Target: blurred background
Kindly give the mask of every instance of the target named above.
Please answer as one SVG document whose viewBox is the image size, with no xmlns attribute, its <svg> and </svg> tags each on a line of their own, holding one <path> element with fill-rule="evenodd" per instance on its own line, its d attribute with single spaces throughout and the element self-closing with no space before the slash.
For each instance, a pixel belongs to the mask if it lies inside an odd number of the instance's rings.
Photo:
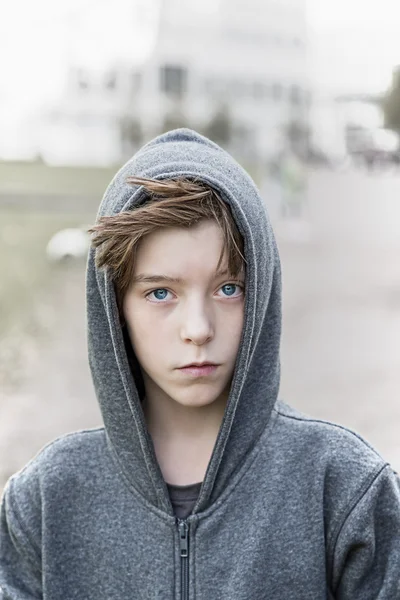
<svg viewBox="0 0 400 600">
<path fill-rule="evenodd" d="M 70 0 L 66 2 L 15 0 L 3 6 L 0 34 L 0 486 L 47 442 L 62 433 L 102 423 L 92 388 L 86 356 L 84 286 L 88 226 L 93 223 L 103 192 L 116 171 L 139 147 L 159 133 L 180 126 L 192 126 L 229 150 L 245 167 L 258 183 L 275 228 L 284 268 L 284 320 L 281 397 L 308 414 L 346 424 L 364 436 L 399 470 L 400 466 L 400 71 L 399 0 L 161 0 Z"/>
</svg>

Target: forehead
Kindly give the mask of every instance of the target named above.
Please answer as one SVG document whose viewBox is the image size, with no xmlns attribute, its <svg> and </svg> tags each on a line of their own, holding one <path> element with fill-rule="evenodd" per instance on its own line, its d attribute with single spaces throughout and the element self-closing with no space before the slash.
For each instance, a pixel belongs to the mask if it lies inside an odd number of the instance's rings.
<svg viewBox="0 0 400 600">
<path fill-rule="evenodd" d="M 215 270 L 223 248 L 223 235 L 221 229 L 215 221 L 204 221 L 190 228 L 163 228 L 145 236 L 138 246 L 135 263 L 135 272 L 150 268 L 161 268 L 170 270 L 186 270 L 202 265 L 204 269 Z"/>
</svg>

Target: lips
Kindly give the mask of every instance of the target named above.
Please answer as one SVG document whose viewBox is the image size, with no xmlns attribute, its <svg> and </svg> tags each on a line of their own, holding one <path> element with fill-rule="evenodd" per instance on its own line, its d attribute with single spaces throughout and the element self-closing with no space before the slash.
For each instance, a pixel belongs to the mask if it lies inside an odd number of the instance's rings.
<svg viewBox="0 0 400 600">
<path fill-rule="evenodd" d="M 218 364 L 210 362 L 206 361 L 208 362 L 196 362 L 185 365 L 182 367 L 181 368 L 201 367 L 210 366 L 218 366 Z"/>
<path fill-rule="evenodd" d="M 192 363 L 178 369 L 180 372 L 187 376 L 198 378 L 201 377 L 206 377 L 212 375 L 218 369 L 219 365 L 213 363 L 207 362 L 202 363 Z"/>
</svg>

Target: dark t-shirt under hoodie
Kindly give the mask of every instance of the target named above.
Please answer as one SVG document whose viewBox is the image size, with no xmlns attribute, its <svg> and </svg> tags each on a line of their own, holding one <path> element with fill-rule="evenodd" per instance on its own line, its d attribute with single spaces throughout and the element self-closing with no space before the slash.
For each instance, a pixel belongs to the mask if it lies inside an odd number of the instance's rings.
<svg viewBox="0 0 400 600">
<path fill-rule="evenodd" d="M 166 133 L 149 143 L 121 168 L 105 192 L 98 216 L 133 210 L 147 200 L 144 188 L 127 186 L 126 177 L 176 178 L 181 177 L 203 181 L 214 188 L 229 206 L 245 242 L 246 290 L 243 333 L 225 413 L 203 482 L 191 491 L 189 507 L 165 484 L 141 408 L 137 371 L 130 364 L 120 325 L 113 284 L 107 272 L 95 267 L 95 250 L 90 250 L 87 273 L 87 300 L 89 363 L 105 427 L 69 434 L 49 444 L 27 466 L 9 480 L 2 502 L 0 530 L 0 600 L 283 600 L 393 600 L 400 599 L 400 503 L 399 478 L 377 452 L 358 435 L 341 426 L 303 415 L 279 401 L 281 317 L 281 268 L 276 243 L 263 200 L 250 176 L 220 147 L 195 132 L 183 129 Z"/>
<path fill-rule="evenodd" d="M 174 512 L 178 519 L 185 519 L 190 516 L 194 507 L 200 492 L 201 486 L 201 482 L 182 486 L 170 484 L 167 483 L 167 486 L 171 502 Z"/>
</svg>

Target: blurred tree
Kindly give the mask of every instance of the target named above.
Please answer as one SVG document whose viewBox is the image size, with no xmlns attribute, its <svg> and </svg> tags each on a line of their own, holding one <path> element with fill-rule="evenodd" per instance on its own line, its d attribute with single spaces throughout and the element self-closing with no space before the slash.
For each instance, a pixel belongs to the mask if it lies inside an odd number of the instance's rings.
<svg viewBox="0 0 400 600">
<path fill-rule="evenodd" d="M 182 112 L 178 109 L 172 111 L 165 114 L 162 125 L 162 129 L 161 134 L 171 130 L 175 129 L 189 126 L 186 118 Z"/>
<path fill-rule="evenodd" d="M 219 107 L 210 120 L 202 129 L 205 136 L 222 146 L 227 147 L 231 141 L 233 130 L 233 125 L 229 109 L 225 104 Z"/>
<path fill-rule="evenodd" d="M 134 152 L 143 144 L 143 134 L 140 122 L 130 114 L 124 113 L 119 120 L 119 129 L 120 135 L 121 151 L 124 157 L 130 156 Z"/>
<path fill-rule="evenodd" d="M 394 69 L 393 74 L 392 82 L 391 86 L 387 92 L 383 101 L 383 107 L 385 119 L 385 127 L 395 131 L 400 132 L 400 65 Z"/>
</svg>

